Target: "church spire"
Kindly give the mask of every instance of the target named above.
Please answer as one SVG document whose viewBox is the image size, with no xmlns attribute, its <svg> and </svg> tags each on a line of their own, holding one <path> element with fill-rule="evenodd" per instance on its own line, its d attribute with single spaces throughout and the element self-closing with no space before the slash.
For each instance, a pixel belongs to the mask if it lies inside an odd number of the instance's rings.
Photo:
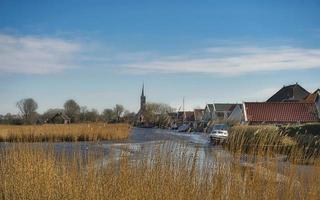
<svg viewBox="0 0 320 200">
<path fill-rule="evenodd" d="M 141 96 L 144 96 L 144 82 L 142 88 L 142 92 Z"/>
</svg>

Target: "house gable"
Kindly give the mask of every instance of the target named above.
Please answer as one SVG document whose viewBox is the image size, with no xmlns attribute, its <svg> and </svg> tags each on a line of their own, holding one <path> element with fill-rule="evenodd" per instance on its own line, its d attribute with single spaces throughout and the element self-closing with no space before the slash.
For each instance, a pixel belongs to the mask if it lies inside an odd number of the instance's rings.
<svg viewBox="0 0 320 200">
<path fill-rule="evenodd" d="M 236 106 L 231 113 L 228 118 L 227 121 L 232 122 L 236 122 L 240 123 L 244 121 L 244 115 L 243 111 L 242 106 L 243 105 L 240 104 L 236 105 Z"/>
<path fill-rule="evenodd" d="M 240 104 L 228 103 L 215 103 L 214 106 L 214 111 L 213 118 L 216 119 L 227 120 L 230 115 L 236 107 L 237 105 L 241 106 Z"/>
<path fill-rule="evenodd" d="M 213 113 L 214 109 L 213 104 L 207 104 L 204 111 L 203 118 L 204 121 L 210 121 L 212 119 L 213 115 Z"/>
</svg>

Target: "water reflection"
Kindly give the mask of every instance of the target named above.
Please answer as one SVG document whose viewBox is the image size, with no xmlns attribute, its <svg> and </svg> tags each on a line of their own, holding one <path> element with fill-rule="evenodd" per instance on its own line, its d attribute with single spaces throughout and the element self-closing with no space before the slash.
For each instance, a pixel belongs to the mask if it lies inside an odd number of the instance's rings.
<svg viewBox="0 0 320 200">
<path fill-rule="evenodd" d="M 111 161 L 118 165 L 120 160 L 124 157 L 129 159 L 130 162 L 135 163 L 148 160 L 152 163 L 153 156 L 156 155 L 171 156 L 171 162 L 176 163 L 184 158 L 195 163 L 186 163 L 191 166 L 195 165 L 200 173 L 204 167 L 214 169 L 218 166 L 229 166 L 230 164 L 237 163 L 241 165 L 247 166 L 248 159 L 245 159 L 247 155 L 243 155 L 240 160 L 234 160 L 235 158 L 229 153 L 221 147 L 211 145 L 208 139 L 208 137 L 200 133 L 191 134 L 181 133 L 166 130 L 156 129 L 144 129 L 134 128 L 132 132 L 127 140 L 119 141 L 89 142 L 81 142 L 73 143 L 69 142 L 61 143 L 34 143 L 28 144 L 33 148 L 42 148 L 49 151 L 49 149 L 54 149 L 55 155 L 58 157 L 62 155 L 72 159 L 76 153 L 77 154 L 81 155 L 84 164 L 87 162 L 88 155 L 97 154 L 99 155 L 95 157 L 96 166 L 105 166 Z M 297 166 L 299 172 L 307 173 L 314 166 Z M 282 167 L 292 165 L 287 162 L 279 162 L 279 167 L 278 172 L 283 173 Z M 0 143 L 0 150 L 17 144 L 14 143 Z"/>
</svg>

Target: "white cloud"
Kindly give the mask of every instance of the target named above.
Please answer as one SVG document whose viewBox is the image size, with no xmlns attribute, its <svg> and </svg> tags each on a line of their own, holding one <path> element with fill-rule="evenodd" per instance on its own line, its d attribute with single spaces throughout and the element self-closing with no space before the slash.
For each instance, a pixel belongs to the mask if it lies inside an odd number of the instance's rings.
<svg viewBox="0 0 320 200">
<path fill-rule="evenodd" d="M 75 54 L 80 51 L 82 45 L 61 39 L 25 36 L 13 36 L 4 34 L 0 34 L 0 72 L 14 73 L 35 74 L 45 74 L 57 72 L 70 68 L 75 66 Z"/>
<path fill-rule="evenodd" d="M 75 42 L 57 38 L 26 36 L 15 36 L 0 33 L 0 72 L 32 74 L 46 74 L 58 72 L 78 66 L 89 66 L 99 68 L 103 68 L 107 67 L 111 69 L 133 73 L 199 73 L 215 75 L 233 76 L 263 71 L 296 70 L 320 68 L 320 49 L 312 49 L 287 46 L 275 47 L 262 47 L 237 44 L 233 45 L 229 43 L 225 46 L 211 47 L 192 50 L 187 53 L 178 54 L 174 54 L 167 56 L 162 55 L 158 52 L 119 52 L 108 48 L 102 44 L 93 47 L 91 43 L 86 43 L 86 49 L 83 48 L 83 42 Z"/>
<path fill-rule="evenodd" d="M 200 73 L 224 75 L 238 75 L 256 72 L 267 71 L 292 70 L 310 69 L 315 68 L 320 68 L 320 49 L 315 49 L 299 48 L 287 46 L 281 47 L 241 47 L 237 46 L 233 47 L 228 47 L 208 48 L 200 50 L 194 51 L 190 54 L 171 56 L 165 56 L 142 62 L 135 62 L 124 66 L 128 71 L 150 73 L 150 72 L 173 73 Z"/>
</svg>

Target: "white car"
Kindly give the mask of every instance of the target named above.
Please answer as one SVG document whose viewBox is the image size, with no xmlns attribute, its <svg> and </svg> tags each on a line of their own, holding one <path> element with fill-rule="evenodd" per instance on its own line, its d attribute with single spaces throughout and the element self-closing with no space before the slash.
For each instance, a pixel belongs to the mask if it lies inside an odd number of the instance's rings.
<svg viewBox="0 0 320 200">
<path fill-rule="evenodd" d="M 210 140 L 214 142 L 220 142 L 224 140 L 228 137 L 228 126 L 224 124 L 215 124 L 210 134 L 209 135 Z"/>
</svg>

